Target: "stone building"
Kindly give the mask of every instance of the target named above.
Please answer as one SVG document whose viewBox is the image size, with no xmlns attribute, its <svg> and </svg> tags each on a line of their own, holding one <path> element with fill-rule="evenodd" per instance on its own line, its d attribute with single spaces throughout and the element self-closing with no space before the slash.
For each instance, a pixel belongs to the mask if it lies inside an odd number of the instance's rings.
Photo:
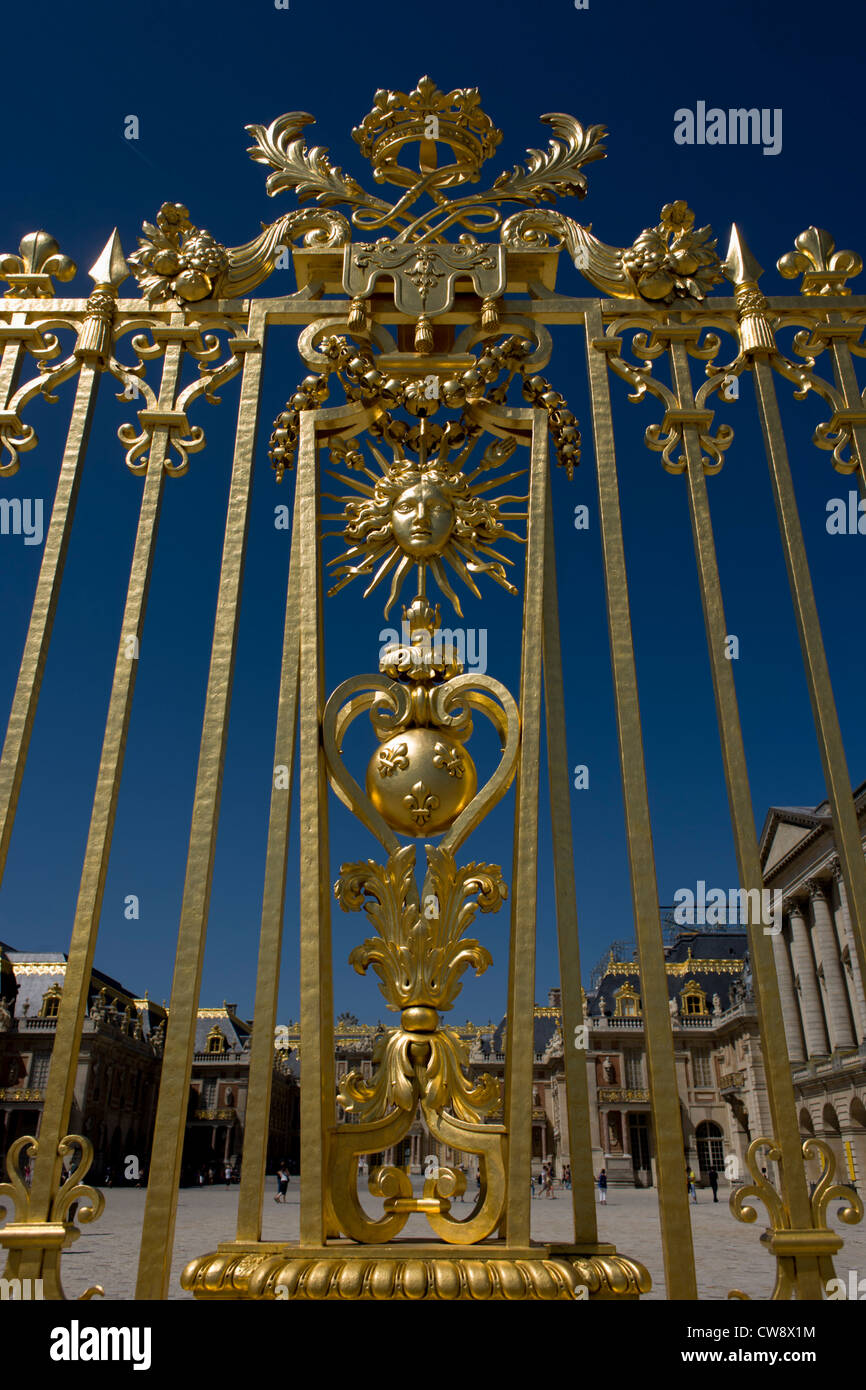
<svg viewBox="0 0 866 1390">
<path fill-rule="evenodd" d="M 866 1001 L 827 801 L 813 807 L 770 807 L 759 843 L 765 888 L 783 897 L 782 927 L 773 936 L 774 955 L 802 1139 L 821 1137 L 836 1155 L 836 1179 L 862 1188 L 866 1182 Z M 684 1159 L 706 1184 L 710 1166 L 737 1179 L 745 1175 L 745 1151 L 753 1138 L 772 1133 L 759 1032 L 744 931 L 725 930 L 682 931 L 665 952 L 684 1140 Z M 611 1183 L 654 1183 L 655 1153 L 644 1044 L 638 961 L 615 959 L 613 951 L 601 978 L 586 1000 L 587 1050 L 594 1169 L 606 1166 Z M 557 1172 L 568 1159 L 567 1142 L 559 1121 L 565 1105 L 561 1039 L 555 1031 L 542 1055 L 536 1042 L 536 1099 L 544 1101 L 547 1137 Z M 862 842 L 866 844 L 866 786 L 854 792 Z M 819 1177 L 819 1163 L 812 1161 L 811 1180 Z"/>
<path fill-rule="evenodd" d="M 803 1139 L 815 1135 L 827 1141 L 836 1155 L 838 1179 L 866 1183 L 866 1003 L 828 802 L 812 807 L 770 807 L 759 842 L 765 886 L 784 895 L 783 928 L 773 941 L 788 1046 Z M 866 838 L 866 786 L 857 788 L 855 799 L 862 840 Z"/>
<path fill-rule="evenodd" d="M 221 1008 L 200 1008 L 198 1014 L 187 1128 L 184 1148 L 182 1182 L 196 1182 L 200 1173 L 221 1177 L 226 1163 L 235 1169 L 241 1162 L 245 1124 L 252 1025 L 237 1016 L 235 1003 L 224 1002 Z M 267 1160 L 267 1170 L 273 1173 L 284 1160 L 297 1172 L 299 1151 L 296 1064 L 285 1052 L 275 1052 Z"/>
<path fill-rule="evenodd" d="M 69 1129 L 88 1138 L 95 1148 L 91 1177 L 96 1183 L 134 1181 L 149 1168 L 168 1009 L 138 995 L 94 968 L 90 982 Z M 37 1134 L 67 965 L 65 955 L 24 953 L 0 942 L 0 1157 L 22 1134 Z M 194 1182 L 200 1169 L 215 1175 L 227 1161 L 234 1167 L 241 1159 L 246 1104 L 251 1025 L 238 1018 L 233 1003 L 199 1010 L 184 1152 L 184 1181 Z M 275 1052 L 268 1151 L 269 1172 L 284 1160 L 298 1167 L 297 1068 L 290 1058 Z"/>
<path fill-rule="evenodd" d="M 760 841 L 765 887 L 781 894 L 785 912 L 773 945 L 802 1137 L 825 1138 L 836 1155 L 838 1181 L 866 1183 L 866 1004 L 827 802 L 816 807 L 770 807 Z M 745 1153 L 752 1139 L 772 1132 L 745 931 L 736 926 L 679 929 L 666 944 L 666 969 L 682 1122 L 684 1165 L 693 1167 L 704 1185 L 715 1167 L 723 1184 L 745 1176 Z M 71 1128 L 93 1139 L 98 1178 L 108 1166 L 117 1173 L 126 1154 L 149 1154 L 167 1012 L 94 970 L 79 1064 Z M 611 1184 L 654 1185 L 656 1153 L 646 1061 L 639 962 L 614 948 L 583 1002 L 594 1172 L 606 1167 Z M 65 969 L 65 956 L 25 954 L 0 945 L 0 1152 L 38 1123 Z M 227 1004 L 199 1010 L 184 1159 L 184 1181 L 240 1161 L 245 1120 L 251 1027 Z M 546 1005 L 536 1005 L 532 1110 L 533 1172 L 549 1161 L 559 1177 L 569 1162 L 559 990 L 551 988 Z M 291 1022 L 277 1030 L 267 1170 L 284 1160 L 296 1171 L 298 1154 L 298 1078 L 304 1055 L 299 1026 Z M 457 1025 L 469 1074 L 504 1078 L 507 1019 Z M 343 1013 L 334 1030 L 336 1077 L 354 1070 L 371 1079 L 375 1044 L 384 1028 Z M 377 1159 L 423 1172 L 428 1159 L 474 1169 L 473 1162 L 431 1140 L 418 1115 L 404 1142 Z M 861 828 L 866 832 L 866 783 L 855 793 Z"/>
<path fill-rule="evenodd" d="M 167 1011 L 146 997 L 140 998 L 115 980 L 94 969 L 91 978 L 75 1083 L 69 1132 L 83 1134 L 94 1145 L 93 1179 L 102 1183 L 110 1169 L 113 1182 L 122 1179 L 128 1156 L 135 1156 L 138 1171 L 145 1171 L 149 1160 Z M 4 1154 L 18 1136 L 37 1133 L 67 965 L 65 955 L 21 952 L 0 942 L 0 1088 L 0 1153 Z"/>
<path fill-rule="evenodd" d="M 713 1167 L 723 1182 L 744 1172 L 745 1153 L 751 1139 L 766 1131 L 769 1120 L 757 1020 L 743 930 L 721 929 L 681 929 L 665 950 L 667 983 L 683 1134 L 684 1168 L 691 1166 L 704 1186 Z M 594 1170 L 606 1169 L 610 1185 L 652 1186 L 656 1180 L 656 1151 L 645 1050 L 640 968 L 636 959 L 616 959 L 613 950 L 595 989 L 586 996 L 587 1054 Z M 567 1160 L 558 1118 L 565 1108 L 564 1075 L 560 1072 L 550 1079 L 555 1095 L 553 1117 L 559 1164 Z M 546 1060 L 549 1068 L 561 1055 L 561 1041 Z"/>
</svg>

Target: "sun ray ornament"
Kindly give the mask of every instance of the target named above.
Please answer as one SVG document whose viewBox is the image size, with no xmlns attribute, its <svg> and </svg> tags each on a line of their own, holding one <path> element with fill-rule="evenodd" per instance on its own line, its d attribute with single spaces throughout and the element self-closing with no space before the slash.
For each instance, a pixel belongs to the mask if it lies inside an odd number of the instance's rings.
<svg viewBox="0 0 866 1390">
<path fill-rule="evenodd" d="M 485 475 L 506 463 L 516 449 L 516 440 L 495 440 L 489 444 L 472 474 L 463 471 L 477 439 L 471 437 L 461 448 L 452 449 L 453 435 L 437 426 L 438 442 L 426 420 L 422 421 L 414 436 L 418 457 L 409 456 L 410 440 L 396 441 L 391 461 L 373 444 L 369 448 L 381 472 L 378 477 L 362 464 L 362 456 L 356 451 L 342 455 L 345 464 L 361 469 L 372 485 L 336 472 L 332 474 L 360 496 L 343 498 L 346 523 L 342 533 L 349 547 L 329 562 L 337 580 L 328 593 L 334 595 L 356 578 L 373 575 L 363 594 L 366 599 L 390 574 L 391 585 L 384 611 L 386 618 L 413 567 L 417 574 L 417 596 L 424 597 L 428 572 L 461 617 L 460 601 L 447 577 L 446 565 L 478 599 L 482 595 L 474 576 L 485 575 L 512 595 L 518 592 L 505 573 L 512 560 L 496 548 L 503 542 L 525 543 L 525 537 L 510 528 L 510 523 L 525 521 L 525 512 L 503 511 L 510 504 L 526 505 L 526 495 L 486 496 L 489 489 L 525 474 L 526 469 L 509 473 L 505 479 L 490 480 Z"/>
</svg>

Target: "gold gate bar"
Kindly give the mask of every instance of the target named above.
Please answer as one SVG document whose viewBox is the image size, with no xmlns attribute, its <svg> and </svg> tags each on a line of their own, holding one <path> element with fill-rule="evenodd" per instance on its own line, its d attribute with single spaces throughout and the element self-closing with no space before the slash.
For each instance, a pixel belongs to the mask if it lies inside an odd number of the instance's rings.
<svg viewBox="0 0 866 1390">
<path fill-rule="evenodd" d="M 130 638 L 141 644 L 165 478 L 164 464 L 169 442 L 168 426 L 156 426 L 153 435 L 143 489 L 140 513 L 100 760 L 89 831 L 39 1133 L 39 1148 L 35 1163 L 30 1198 L 29 1221 L 48 1222 L 62 1159 L 57 1149 L 67 1132 L 77 1069 L 76 1065 L 91 977 L 138 664 L 126 654 Z M 159 396 L 159 410 L 172 410 L 181 368 L 182 344 L 170 343 L 166 350 Z M 42 1247 L 36 1246 L 22 1257 L 21 1277 L 39 1277 L 43 1256 Z M 182 314 L 171 318 L 180 322 Z"/>
<path fill-rule="evenodd" d="M 577 1029 L 583 1024 L 580 960 L 571 813 L 570 779 L 564 697 L 556 572 L 552 496 L 548 487 L 545 539 L 544 641 L 543 647 L 544 695 L 547 724 L 547 746 L 561 994 L 561 1012 L 570 1167 L 572 1175 L 571 1194 L 575 1243 L 596 1244 L 598 1239 L 593 1168 L 586 1048 L 577 1048 Z"/>
<path fill-rule="evenodd" d="M 178 1194 L 212 879 L 233 677 L 249 516 L 262 371 L 265 310 L 252 304 L 247 331 L 257 347 L 245 352 L 215 620 L 174 972 L 152 1150 L 159 1160 L 151 1163 L 142 1230 L 136 1299 L 165 1299 L 170 1275 Z"/>
<path fill-rule="evenodd" d="M 587 350 L 596 455 L 601 537 L 631 884 L 641 976 L 648 1071 L 656 1146 L 660 1220 L 667 1296 L 670 1300 L 695 1300 L 697 1292 L 679 1099 L 662 938 L 629 603 L 607 363 L 602 350 L 594 345 L 605 338 L 600 304 L 592 304 L 586 312 Z"/>
<path fill-rule="evenodd" d="M 9 331 L 17 329 L 21 330 L 21 338 L 7 340 L 0 358 L 0 408 L 5 409 L 17 387 L 21 368 L 26 352 L 25 340 L 33 337 L 35 331 L 27 322 L 29 316 L 26 312 L 16 311 L 11 314 L 8 327 Z"/>
<path fill-rule="evenodd" d="M 866 867 L 843 742 L 822 635 L 771 368 L 768 361 L 756 358 L 752 364 L 758 405 L 797 626 L 841 867 L 847 892 L 849 911 L 862 977 L 866 979 Z M 858 442 L 858 455 L 864 457 Z"/>
<path fill-rule="evenodd" d="M 827 326 L 824 331 L 828 339 L 836 384 L 841 392 L 847 410 L 862 412 L 863 403 L 849 342 L 846 336 L 833 334 L 833 328 L 843 325 L 845 321 L 842 313 L 830 312 L 827 316 Z M 857 474 L 861 495 L 866 497 L 866 425 L 855 423 L 852 427 L 852 436 L 858 465 Z"/>
<path fill-rule="evenodd" d="M 546 411 L 535 409 L 531 413 L 532 426 L 530 472 L 527 507 L 527 537 L 520 687 L 521 732 L 516 785 L 513 880 L 507 1021 L 505 1117 L 508 1139 L 508 1170 L 506 1232 L 510 1245 L 528 1246 L 531 1234 L 532 1093 L 534 1060 L 535 949 L 537 906 L 539 780 L 542 673 L 537 651 L 544 634 L 545 534 L 549 460 Z"/>
<path fill-rule="evenodd" d="M 80 373 L 37 584 L 31 616 L 0 763 L 0 882 L 4 873 L 40 690 L 52 634 L 78 494 L 82 466 L 88 443 L 100 373 L 90 366 L 83 366 Z"/>
<path fill-rule="evenodd" d="M 258 1242 L 261 1238 L 262 1204 L 265 1181 L 284 915 L 299 692 L 299 508 L 294 508 L 273 768 L 284 767 L 286 787 L 276 787 L 276 771 L 272 778 L 259 950 L 237 1222 L 236 1242 Z"/>
<path fill-rule="evenodd" d="M 762 874 L 732 665 L 725 655 L 727 631 L 698 426 L 685 423 L 683 433 L 691 521 L 738 871 L 743 890 L 757 890 L 761 902 Z M 785 1199 L 794 1226 L 803 1230 L 811 1227 L 811 1213 L 781 1007 L 771 942 L 755 909 L 753 898 L 748 896 L 748 932 L 768 1096 L 775 1138 L 782 1155 L 780 1167 Z M 672 377 L 681 410 L 694 412 L 695 405 L 686 344 L 673 339 L 669 346 Z M 797 1257 L 800 1297 L 822 1299 L 822 1286 L 815 1257 Z"/>
<path fill-rule="evenodd" d="M 300 534 L 299 597 L 300 625 L 299 767 L 300 783 L 300 997 L 302 1053 L 300 1109 L 301 1129 L 300 1152 L 301 1180 L 300 1246 L 321 1247 L 329 1233 L 325 1195 L 327 1134 L 335 1123 L 336 1101 L 334 1077 L 330 905 L 330 867 L 328 849 L 327 785 L 320 730 L 324 696 L 321 548 L 319 520 L 319 445 L 316 433 L 317 411 L 304 411 L 301 416 L 295 508 Z"/>
</svg>

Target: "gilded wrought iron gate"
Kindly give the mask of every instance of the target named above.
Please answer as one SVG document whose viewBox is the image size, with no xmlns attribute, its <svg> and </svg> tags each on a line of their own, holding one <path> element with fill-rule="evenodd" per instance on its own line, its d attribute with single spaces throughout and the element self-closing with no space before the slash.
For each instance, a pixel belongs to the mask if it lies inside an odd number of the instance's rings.
<svg viewBox="0 0 866 1390">
<path fill-rule="evenodd" d="M 814 435 L 840 472 L 866 477 L 866 412 L 856 376 L 866 305 L 845 286 L 862 262 L 811 227 L 778 265 L 800 293 L 765 299 L 758 267 L 735 226 L 725 262 L 684 202 L 669 203 L 628 249 L 606 245 L 551 203 L 586 191 L 585 166 L 604 155 L 603 128 L 552 114 L 550 146 L 466 197 L 501 138 L 471 89 L 442 94 L 426 77 L 411 94 L 382 92 L 354 135 L 377 180 L 400 189 L 396 202 L 370 195 L 303 140 L 303 112 L 249 128 L 272 194 L 293 189 L 309 205 L 285 213 L 245 246 L 227 249 L 193 224 L 184 206 L 165 203 L 127 261 L 115 233 L 90 273 L 95 287 L 87 301 L 56 296 L 75 268 L 43 231 L 0 263 L 9 288 L 0 308 L 0 421 L 6 477 L 36 441 L 27 406 L 75 381 L 71 419 L 0 770 L 0 865 L 6 861 L 99 383 L 108 374 L 144 405 L 120 431 L 128 468 L 142 480 L 140 513 L 41 1129 L 12 1146 L 3 1196 L 15 1208 L 0 1232 L 9 1277 L 42 1278 L 50 1297 L 61 1298 L 60 1257 L 82 1221 L 98 1218 L 104 1198 L 83 1183 L 92 1155 L 87 1139 L 67 1133 L 137 667 L 124 646 L 142 635 L 164 485 L 205 442 L 194 407 L 240 373 L 240 400 L 181 916 L 140 1256 L 138 1298 L 166 1297 L 220 804 L 267 330 L 295 326 L 307 373 L 275 424 L 269 451 L 277 472 L 297 470 L 274 764 L 288 770 L 271 795 L 245 1139 L 236 1236 L 186 1267 L 183 1284 L 201 1298 L 630 1298 L 650 1286 L 642 1265 L 598 1241 L 593 1193 L 565 729 L 548 452 L 570 475 L 580 456 L 579 425 L 547 372 L 554 326 L 584 327 L 631 885 L 641 973 L 668 1297 L 694 1299 L 696 1285 L 633 648 L 611 403 L 611 375 L 654 408 L 645 441 L 687 490 L 740 881 L 750 908 L 749 934 L 773 1131 L 750 1146 L 751 1183 L 734 1194 L 734 1215 L 752 1221 L 751 1197 L 767 1205 L 778 1297 L 822 1298 L 841 1240 L 825 1226 L 828 1200 L 843 1200 L 843 1220 L 860 1220 L 860 1199 L 833 1184 L 833 1156 L 821 1140 L 800 1141 L 771 942 L 758 906 L 762 881 L 707 487 L 734 437 L 713 406 L 752 377 L 860 966 L 866 979 L 866 871 L 776 397 L 776 379 L 825 401 L 829 418 Z M 539 771 L 543 741 L 548 755 L 575 1239 L 555 1249 L 530 1242 L 531 1108 Z M 261 1216 L 288 860 L 290 783 L 300 783 L 302 1209 L 298 1247 L 261 1242 Z M 374 969 L 400 1022 L 380 1038 L 373 1078 L 334 1075 L 328 817 L 331 790 L 381 844 L 383 858 L 344 864 L 334 890 L 343 911 L 365 911 L 375 934 L 351 953 L 356 970 Z M 384 650 L 378 671 L 324 688 L 322 526 L 335 523 L 347 547 L 331 564 L 334 591 L 357 579 L 404 608 L 409 639 Z M 486 969 L 488 947 L 463 935 L 477 916 L 505 909 L 511 913 L 505 1096 L 489 1077 L 469 1078 L 461 1037 L 441 1021 L 467 968 Z M 455 651 L 436 643 L 442 602 L 461 612 L 455 587 L 504 586 L 519 546 L 525 546 L 519 700 L 493 676 L 462 673 Z M 480 1194 L 462 1222 L 450 1204 L 466 1177 L 443 1168 L 417 1197 L 400 1169 L 380 1166 L 369 1179 L 382 1213 L 374 1219 L 357 1199 L 358 1158 L 396 1145 L 419 1109 L 432 1136 L 479 1160 Z M 511 883 L 497 865 L 460 862 L 457 851 L 512 784 L 516 786 Z M 375 740 L 363 789 L 343 763 L 342 744 L 359 714 L 369 713 Z M 502 752 L 485 783 L 466 745 L 479 716 L 493 724 Z M 292 295 L 246 299 L 300 240 L 292 253 L 299 289 Z M 570 297 L 556 293 L 557 260 L 564 249 L 597 295 Z M 323 510 L 322 454 L 343 489 L 335 512 Z M 413 1212 L 428 1218 L 429 1239 L 393 1242 Z M 810 1196 L 803 1158 L 822 1153 L 823 1177 Z M 778 1161 L 780 1192 L 761 1171 L 768 1156 Z M 62 1161 L 78 1154 L 75 1178 L 61 1186 Z M 181 389 L 184 359 L 198 363 L 198 379 Z M 36 1157 L 30 1188 L 20 1177 L 24 1154 Z M 131 270 L 140 296 L 120 295 Z M 796 330 L 787 356 L 777 337 Z M 336 1095 L 350 1121 L 335 1122 Z M 418 841 L 427 859 L 415 879 Z"/>
</svg>

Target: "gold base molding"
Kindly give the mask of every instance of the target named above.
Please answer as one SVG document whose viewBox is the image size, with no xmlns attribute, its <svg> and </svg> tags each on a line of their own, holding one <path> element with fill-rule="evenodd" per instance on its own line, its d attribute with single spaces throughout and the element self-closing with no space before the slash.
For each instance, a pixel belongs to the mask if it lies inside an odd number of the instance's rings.
<svg viewBox="0 0 866 1390">
<path fill-rule="evenodd" d="M 463 1247 L 393 1242 L 387 1246 L 359 1246 L 336 1242 L 317 1249 L 232 1242 L 188 1263 L 181 1276 L 181 1285 L 198 1299 L 249 1300 L 569 1300 L 636 1300 L 651 1289 L 651 1278 L 644 1265 L 616 1252 L 614 1245 L 508 1247 L 503 1241 Z"/>
</svg>

